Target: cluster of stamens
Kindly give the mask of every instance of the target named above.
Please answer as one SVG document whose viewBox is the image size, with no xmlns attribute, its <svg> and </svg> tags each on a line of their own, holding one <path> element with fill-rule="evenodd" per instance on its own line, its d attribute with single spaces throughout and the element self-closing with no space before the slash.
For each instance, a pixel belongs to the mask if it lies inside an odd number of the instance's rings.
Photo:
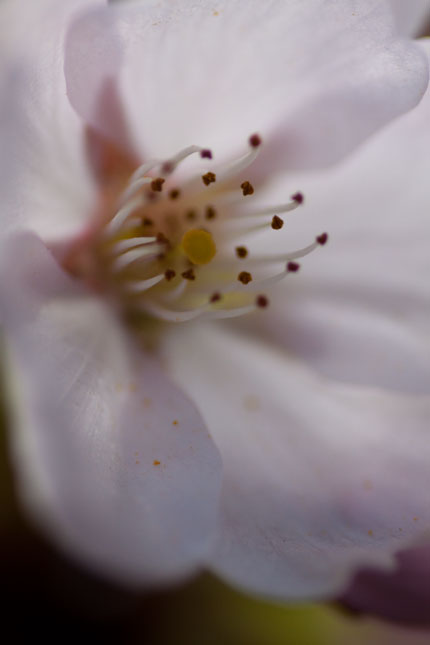
<svg viewBox="0 0 430 645">
<path fill-rule="evenodd" d="M 199 155 L 203 163 L 212 164 L 212 151 L 193 145 L 181 151 L 172 159 L 147 161 L 135 171 L 118 202 L 116 211 L 101 228 L 94 246 L 99 279 L 127 308 L 142 311 L 156 318 L 174 322 L 183 322 L 199 318 L 228 318 L 245 314 L 268 305 L 267 289 L 287 276 L 299 271 L 297 260 L 327 242 L 327 234 L 320 235 L 310 244 L 304 248 L 276 255 L 260 256 L 243 244 L 243 236 L 261 229 L 279 230 L 285 225 L 281 215 L 294 210 L 303 203 L 303 195 L 297 192 L 284 204 L 262 208 L 252 208 L 252 200 L 255 190 L 250 181 L 242 181 L 241 174 L 255 161 L 261 146 L 261 138 L 256 134 L 249 137 L 249 149 L 244 156 L 232 163 L 199 173 L 178 184 L 175 180 L 175 171 L 189 155 Z M 282 270 L 267 275 L 267 268 L 277 264 L 282 266 Z M 241 242 L 230 249 L 232 239 Z M 236 228 L 231 232 L 231 222 Z M 266 273 L 260 275 L 263 266 Z"/>
</svg>

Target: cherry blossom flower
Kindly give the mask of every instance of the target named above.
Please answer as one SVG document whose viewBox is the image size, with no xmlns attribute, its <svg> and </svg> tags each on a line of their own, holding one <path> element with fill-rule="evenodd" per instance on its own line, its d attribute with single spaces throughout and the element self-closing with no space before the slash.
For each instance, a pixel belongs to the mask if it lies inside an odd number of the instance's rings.
<svg viewBox="0 0 430 645">
<path fill-rule="evenodd" d="M 335 595 L 359 566 L 391 567 L 396 550 L 421 536 L 428 524 L 425 420 L 428 416 L 428 366 L 422 354 L 421 248 L 425 237 L 408 235 L 406 221 L 425 225 L 415 208 L 386 226 L 387 186 L 377 181 L 380 165 L 371 165 L 363 148 L 363 161 L 338 171 L 310 171 L 338 161 L 374 131 L 417 104 L 428 83 L 428 59 L 419 47 L 397 36 L 388 4 L 363 1 L 359 5 L 327 0 L 205 3 L 138 2 L 108 6 L 99 0 L 40 1 L 21 19 L 22 2 L 15 0 L 2 8 L 12 27 L 1 48 L 8 63 L 1 72 L 2 210 L 0 313 L 6 337 L 15 415 L 10 441 L 23 499 L 29 512 L 69 553 L 96 570 L 125 584 L 152 585 L 178 579 L 206 566 L 238 586 L 287 600 Z M 367 177 L 357 196 L 356 170 Z M 401 307 L 403 324 L 392 313 L 395 306 Z M 328 228 L 334 243 L 326 247 Z"/>
</svg>

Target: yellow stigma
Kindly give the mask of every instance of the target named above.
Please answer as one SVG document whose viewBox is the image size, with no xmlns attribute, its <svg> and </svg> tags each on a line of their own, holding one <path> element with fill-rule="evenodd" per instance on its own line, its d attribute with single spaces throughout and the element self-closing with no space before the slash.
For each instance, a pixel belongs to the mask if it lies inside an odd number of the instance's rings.
<svg viewBox="0 0 430 645">
<path fill-rule="evenodd" d="M 211 233 L 201 229 L 191 229 L 185 233 L 182 239 L 182 248 L 185 254 L 191 262 L 197 265 L 203 265 L 208 263 L 212 260 L 216 253 L 216 247 Z"/>
</svg>

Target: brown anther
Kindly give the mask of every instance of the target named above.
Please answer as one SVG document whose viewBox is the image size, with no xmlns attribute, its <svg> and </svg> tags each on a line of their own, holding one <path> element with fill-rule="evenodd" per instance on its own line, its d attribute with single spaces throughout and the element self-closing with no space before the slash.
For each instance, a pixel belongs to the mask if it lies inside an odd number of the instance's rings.
<svg viewBox="0 0 430 645">
<path fill-rule="evenodd" d="M 304 195 L 300 192 L 298 192 L 291 196 L 291 199 L 297 203 L 298 204 L 302 204 L 304 201 Z"/>
<path fill-rule="evenodd" d="M 262 142 L 261 137 L 257 134 L 255 133 L 249 137 L 249 144 L 250 146 L 255 148 L 260 146 Z"/>
<path fill-rule="evenodd" d="M 252 185 L 249 181 L 245 181 L 240 186 L 242 190 L 244 196 L 251 195 L 254 193 L 254 189 Z"/>
<path fill-rule="evenodd" d="M 288 261 L 287 268 L 286 266 L 288 272 L 297 272 L 300 268 L 300 264 L 292 261 L 290 261 L 289 263 Z"/>
<path fill-rule="evenodd" d="M 321 245 L 325 245 L 328 240 L 328 234 L 326 233 L 322 233 L 322 234 L 316 237 L 316 242 Z"/>
<path fill-rule="evenodd" d="M 161 192 L 162 190 L 163 185 L 165 181 L 165 179 L 161 177 L 159 177 L 151 181 L 151 189 L 155 192 Z"/>
<path fill-rule="evenodd" d="M 237 257 L 243 259 L 247 257 L 248 253 L 248 251 L 246 247 L 242 246 L 239 246 L 235 249 Z"/>
<path fill-rule="evenodd" d="M 169 192 L 169 198 L 173 200 L 177 199 L 180 195 L 180 190 L 175 188 L 176 189 L 171 189 Z"/>
<path fill-rule="evenodd" d="M 271 225 L 272 229 L 277 230 L 278 230 L 282 228 L 284 224 L 284 221 L 279 216 L 275 215 L 274 215 L 272 219 Z"/>
<path fill-rule="evenodd" d="M 153 226 L 154 223 L 153 220 L 147 217 L 144 217 L 142 222 L 143 224 L 143 226 Z"/>
<path fill-rule="evenodd" d="M 194 221 L 197 217 L 197 213 L 195 210 L 191 209 L 185 213 L 186 219 L 190 221 Z"/>
<path fill-rule="evenodd" d="M 157 242 L 169 245 L 170 243 L 167 237 L 161 232 L 159 232 L 156 236 Z"/>
<path fill-rule="evenodd" d="M 194 281 L 196 277 L 193 269 L 191 268 L 185 271 L 181 274 L 183 278 L 190 281 Z"/>
<path fill-rule="evenodd" d="M 213 159 L 212 151 L 209 149 L 204 149 L 200 151 L 200 157 L 203 158 Z"/>
<path fill-rule="evenodd" d="M 216 177 L 215 173 L 211 172 L 208 172 L 204 175 L 202 175 L 202 180 L 205 185 L 208 186 L 216 181 Z"/>
<path fill-rule="evenodd" d="M 252 281 L 252 277 L 251 273 L 245 271 L 241 271 L 243 272 L 240 272 L 237 278 L 241 283 L 245 285 Z"/>
<path fill-rule="evenodd" d="M 211 220 L 215 218 L 216 216 L 216 211 L 214 207 L 209 205 L 209 206 L 206 207 L 205 216 L 206 219 Z"/>
<path fill-rule="evenodd" d="M 176 272 L 172 269 L 167 269 L 164 274 L 165 278 L 167 281 L 171 281 L 176 276 Z"/>
<path fill-rule="evenodd" d="M 265 308 L 267 307 L 269 303 L 268 298 L 264 295 L 258 295 L 255 302 L 256 306 L 260 308 Z"/>
<path fill-rule="evenodd" d="M 210 298 L 210 303 L 214 303 L 220 301 L 221 299 L 221 294 L 218 292 L 216 292 L 212 294 Z"/>
</svg>

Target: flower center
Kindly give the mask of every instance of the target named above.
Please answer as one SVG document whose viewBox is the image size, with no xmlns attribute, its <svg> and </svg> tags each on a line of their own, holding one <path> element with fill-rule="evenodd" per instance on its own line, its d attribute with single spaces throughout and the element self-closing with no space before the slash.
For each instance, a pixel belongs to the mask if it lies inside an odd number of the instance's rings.
<svg viewBox="0 0 430 645">
<path fill-rule="evenodd" d="M 285 203 L 275 206 L 253 207 L 255 189 L 249 180 L 243 180 L 243 174 L 258 156 L 262 143 L 258 134 L 250 136 L 248 150 L 242 157 L 231 163 L 208 169 L 213 163 L 211 150 L 191 145 L 170 159 L 149 161 L 136 169 L 118 200 L 115 212 L 107 212 L 87 245 L 77 247 L 65 263 L 68 268 L 98 288 L 107 292 L 127 310 L 138 311 L 170 322 L 183 322 L 198 318 L 225 318 L 239 316 L 267 306 L 269 302 L 266 292 L 273 284 L 298 271 L 300 265 L 295 261 L 327 242 L 327 234 L 320 235 L 310 244 L 304 248 L 279 254 L 259 255 L 243 243 L 246 236 L 265 230 L 279 231 L 285 225 L 281 215 L 297 209 L 305 199 L 298 191 Z M 188 174 L 182 172 L 185 159 L 197 154 L 203 167 Z"/>
</svg>

